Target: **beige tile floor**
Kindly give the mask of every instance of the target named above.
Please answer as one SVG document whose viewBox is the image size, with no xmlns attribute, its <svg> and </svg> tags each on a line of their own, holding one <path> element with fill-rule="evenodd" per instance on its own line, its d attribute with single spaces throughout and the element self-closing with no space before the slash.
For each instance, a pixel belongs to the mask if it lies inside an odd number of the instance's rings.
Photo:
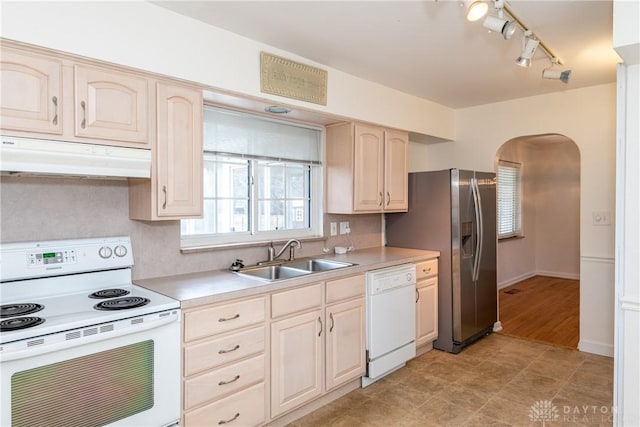
<svg viewBox="0 0 640 427">
<path fill-rule="evenodd" d="M 543 418 L 548 417 L 543 427 L 612 425 L 613 359 L 567 349 L 522 340 L 493 333 L 456 355 L 433 350 L 409 362 L 405 367 L 364 389 L 358 389 L 290 424 L 290 427 L 327 426 L 543 426 Z"/>
</svg>

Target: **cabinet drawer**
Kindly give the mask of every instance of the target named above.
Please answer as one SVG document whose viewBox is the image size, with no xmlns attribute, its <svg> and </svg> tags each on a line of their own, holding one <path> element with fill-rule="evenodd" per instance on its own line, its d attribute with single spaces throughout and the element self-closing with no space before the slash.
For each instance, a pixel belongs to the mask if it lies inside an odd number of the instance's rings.
<svg viewBox="0 0 640 427">
<path fill-rule="evenodd" d="M 249 427 L 263 424 L 265 420 L 265 394 L 264 383 L 260 383 L 247 389 L 216 402 L 186 413 L 184 419 L 186 427 L 226 425 Z"/>
<path fill-rule="evenodd" d="M 438 258 L 433 259 L 416 264 L 416 280 L 420 280 L 424 278 L 432 276 L 437 275 L 438 271 Z"/>
<path fill-rule="evenodd" d="M 184 331 L 184 340 L 186 342 L 258 323 L 264 322 L 265 318 L 265 297 L 260 297 L 254 299 L 236 302 L 187 312 L 184 317 L 185 322 Z"/>
<path fill-rule="evenodd" d="M 245 331 L 195 344 L 185 346 L 184 353 L 184 375 L 187 376 L 231 362 L 250 355 L 259 353 L 264 351 L 265 345 L 265 330 L 264 325 L 256 328 Z"/>
<path fill-rule="evenodd" d="M 320 306 L 322 302 L 322 283 L 312 285 L 274 294 L 271 296 L 272 318 L 275 318 L 302 311 L 315 308 Z"/>
<path fill-rule="evenodd" d="M 234 393 L 245 388 L 249 385 L 264 381 L 265 372 L 264 355 L 260 355 L 207 373 L 185 381 L 184 398 L 185 409 L 187 410 L 204 402 L 216 400 Z"/>
<path fill-rule="evenodd" d="M 365 275 L 359 275 L 341 279 L 329 281 L 326 282 L 326 303 L 330 303 L 346 299 L 365 295 Z"/>
</svg>

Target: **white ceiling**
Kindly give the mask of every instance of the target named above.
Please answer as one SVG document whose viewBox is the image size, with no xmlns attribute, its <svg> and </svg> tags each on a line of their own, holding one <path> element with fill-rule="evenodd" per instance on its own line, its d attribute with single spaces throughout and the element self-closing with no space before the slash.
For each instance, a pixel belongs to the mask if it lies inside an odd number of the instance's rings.
<svg viewBox="0 0 640 427">
<path fill-rule="evenodd" d="M 522 32 L 518 31 L 510 40 L 505 41 L 500 34 L 490 33 L 478 22 L 467 22 L 459 1 L 435 0 L 411 1 L 330 1 L 326 0 L 306 1 L 193 1 L 185 0 L 152 2 L 173 11 L 304 57 L 359 77 L 454 108 L 459 108 L 612 82 L 616 80 L 616 63 L 620 61 L 612 48 L 612 1 L 589 1 L 567 0 L 541 1 L 512 0 L 508 3 L 516 15 L 566 63 L 558 68 L 572 70 L 569 84 L 541 78 L 542 70 L 551 64 L 541 49 L 537 50 L 530 68 L 518 67 L 514 62 L 521 52 Z"/>
</svg>

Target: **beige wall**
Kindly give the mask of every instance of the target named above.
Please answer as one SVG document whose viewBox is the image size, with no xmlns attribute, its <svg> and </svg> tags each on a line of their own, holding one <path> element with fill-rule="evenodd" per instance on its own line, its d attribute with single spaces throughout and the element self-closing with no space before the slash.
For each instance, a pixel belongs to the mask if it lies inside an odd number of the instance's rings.
<svg viewBox="0 0 640 427">
<path fill-rule="evenodd" d="M 499 148 L 507 141 L 517 137 L 554 133 L 563 135 L 575 142 L 580 152 L 580 267 L 581 277 L 580 338 L 579 349 L 602 354 L 613 355 L 614 267 L 614 224 L 607 226 L 593 225 L 592 216 L 593 211 L 609 211 L 613 220 L 615 212 L 615 167 L 616 85 L 612 83 L 463 109 L 456 111 L 456 141 L 428 145 L 411 143 L 410 148 L 410 171 L 446 169 L 453 167 L 491 171 Z"/>
<path fill-rule="evenodd" d="M 243 259 L 249 265 L 265 259 L 267 255 L 266 246 L 250 248 L 184 254 L 180 253 L 180 221 L 163 221 L 153 222 L 133 221 L 128 218 L 128 189 L 126 181 L 51 178 L 2 177 L 0 181 L 0 241 L 4 242 L 127 235 L 131 236 L 134 255 L 134 278 L 139 279 L 226 268 L 237 258 Z M 381 215 L 358 215 L 351 216 L 326 214 L 324 218 L 327 231 L 329 221 L 350 221 L 352 242 L 356 248 L 375 247 L 381 245 Z M 325 241 L 305 242 L 297 254 L 301 257 L 321 254 L 323 247 L 349 246 L 351 242 L 344 236 L 335 236 Z"/>
<path fill-rule="evenodd" d="M 66 1 L 27 2 L 2 2 L 0 34 L 7 38 L 188 80 L 226 91 L 275 101 L 315 111 L 367 121 L 386 126 L 447 139 L 454 139 L 454 110 L 431 101 L 401 92 L 328 67 L 270 46 L 197 21 L 144 1 L 88 1 L 70 2 Z M 265 51 L 307 64 L 320 67 L 328 71 L 327 106 L 322 106 L 260 92 L 260 51 Z"/>
</svg>

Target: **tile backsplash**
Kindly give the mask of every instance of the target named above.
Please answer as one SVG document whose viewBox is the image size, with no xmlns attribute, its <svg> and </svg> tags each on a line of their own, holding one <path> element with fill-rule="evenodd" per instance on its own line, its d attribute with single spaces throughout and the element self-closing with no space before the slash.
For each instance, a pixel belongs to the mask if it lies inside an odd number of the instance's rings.
<svg viewBox="0 0 640 427">
<path fill-rule="evenodd" d="M 123 180 L 107 180 L 35 177 L 12 177 L 2 176 L 0 180 L 0 242 L 32 241 L 126 235 L 131 236 L 135 263 L 133 273 L 135 279 L 148 278 L 227 268 L 237 257 L 250 264 L 263 260 L 267 255 L 266 247 L 236 248 L 186 254 L 180 253 L 180 221 L 164 221 L 150 222 L 130 220 L 128 214 L 128 183 Z M 324 229 L 327 236 L 330 222 L 350 221 L 351 239 L 356 249 L 380 246 L 382 241 L 382 218 L 380 214 L 357 215 L 340 215 L 324 214 Z M 303 242 L 303 247 L 297 252 L 300 257 L 320 255 L 325 247 L 333 250 L 333 246 L 347 246 L 351 244 L 346 236 L 335 236 L 323 241 Z"/>
</svg>

